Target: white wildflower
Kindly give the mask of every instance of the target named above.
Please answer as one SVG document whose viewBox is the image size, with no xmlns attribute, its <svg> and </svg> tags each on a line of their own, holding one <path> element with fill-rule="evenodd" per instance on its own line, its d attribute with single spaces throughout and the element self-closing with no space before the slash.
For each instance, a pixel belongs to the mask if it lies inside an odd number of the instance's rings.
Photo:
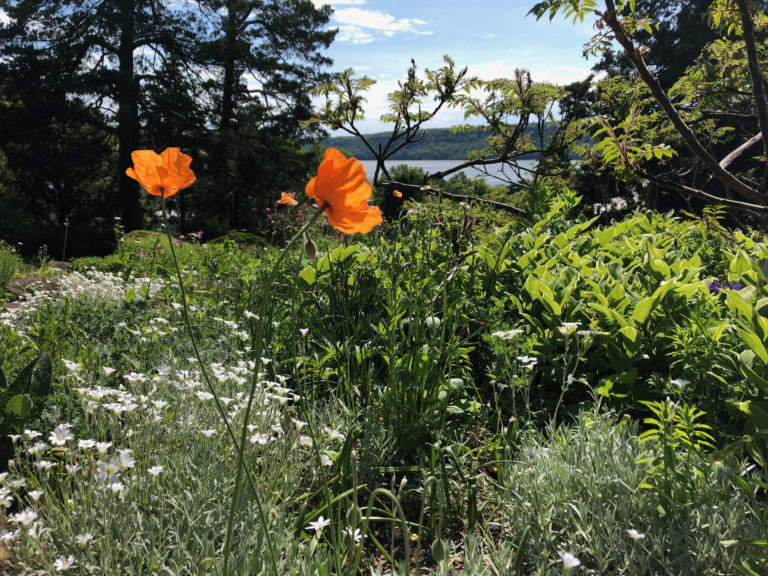
<svg viewBox="0 0 768 576">
<path fill-rule="evenodd" d="M 317 532 L 321 532 L 326 526 L 330 525 L 330 519 L 326 519 L 321 514 L 315 522 L 309 522 L 308 528 Z"/>
<path fill-rule="evenodd" d="M 81 368 L 81 364 L 76 362 L 65 359 L 63 359 L 63 362 L 68 371 L 72 374 L 76 374 L 80 369 Z"/>
<path fill-rule="evenodd" d="M 119 482 L 116 482 L 108 484 L 108 488 L 111 490 L 113 494 L 117 494 L 122 492 L 124 488 L 123 484 Z"/>
<path fill-rule="evenodd" d="M 97 442 L 95 445 L 96 448 L 98 453 L 103 455 L 104 454 L 108 451 L 111 446 L 112 448 L 112 443 L 110 442 Z"/>
<path fill-rule="evenodd" d="M 558 552 L 562 560 L 564 567 L 566 571 L 577 567 L 581 565 L 581 561 L 572 554 L 568 552 L 562 551 Z"/>
<path fill-rule="evenodd" d="M 53 445 L 57 446 L 61 446 L 65 445 L 67 441 L 72 440 L 74 437 L 70 430 L 71 424 L 66 423 L 58 425 L 50 434 L 49 440 Z"/>
<path fill-rule="evenodd" d="M 120 478 L 120 461 L 116 458 L 111 458 L 108 462 L 100 461 L 97 466 L 97 477 L 100 482 L 114 483 Z"/>
<path fill-rule="evenodd" d="M 579 322 L 564 322 L 559 328 L 560 333 L 564 335 L 569 335 L 577 330 L 581 323 Z"/>
<path fill-rule="evenodd" d="M 19 513 L 10 515 L 9 520 L 14 523 L 20 524 L 23 526 L 30 526 L 38 517 L 38 513 L 31 509 L 26 509 Z"/>
<path fill-rule="evenodd" d="M 27 452 L 30 455 L 37 455 L 43 452 L 48 448 L 47 444 L 42 442 L 38 442 L 28 449 Z"/>
<path fill-rule="evenodd" d="M 55 560 L 54 565 L 57 572 L 62 572 L 67 570 L 71 568 L 75 563 L 75 556 L 71 555 L 65 558 L 61 556 Z"/>
<path fill-rule="evenodd" d="M 271 436 L 267 434 L 256 433 L 248 439 L 253 444 L 266 445 L 271 438 Z"/>
<path fill-rule="evenodd" d="M 132 450 L 129 449 L 119 450 L 119 462 L 121 470 L 132 468 L 134 467 L 136 461 L 131 455 Z"/>
<path fill-rule="evenodd" d="M 359 543 L 362 537 L 362 534 L 359 528 L 357 528 L 353 531 L 351 527 L 346 527 L 342 533 L 346 536 L 348 536 L 353 539 L 355 543 Z"/>
</svg>

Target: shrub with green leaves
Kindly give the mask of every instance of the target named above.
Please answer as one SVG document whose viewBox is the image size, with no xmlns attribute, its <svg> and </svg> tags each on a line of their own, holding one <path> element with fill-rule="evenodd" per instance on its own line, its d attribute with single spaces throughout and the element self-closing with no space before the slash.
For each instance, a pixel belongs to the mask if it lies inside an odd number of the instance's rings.
<svg viewBox="0 0 768 576">
<path fill-rule="evenodd" d="M 7 284 L 15 275 L 23 270 L 23 262 L 21 257 L 13 247 L 0 240 L 0 296 L 4 295 Z"/>
</svg>

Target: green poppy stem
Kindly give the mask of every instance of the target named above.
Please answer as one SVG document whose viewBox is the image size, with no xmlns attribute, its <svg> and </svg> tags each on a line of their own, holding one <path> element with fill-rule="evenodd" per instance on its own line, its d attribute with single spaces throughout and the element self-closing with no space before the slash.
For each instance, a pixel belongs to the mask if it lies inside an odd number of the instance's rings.
<svg viewBox="0 0 768 576">
<path fill-rule="evenodd" d="M 260 365 L 260 353 L 263 342 L 263 334 L 264 318 L 267 312 L 271 288 L 276 272 L 289 251 L 303 235 L 329 206 L 327 202 L 320 206 L 317 210 L 303 227 L 291 238 L 278 255 L 267 274 L 263 294 L 256 319 L 257 324 L 256 335 L 253 349 L 256 355 L 255 364 L 251 378 L 248 398 L 239 441 L 236 445 L 238 449 L 236 471 L 235 487 L 230 507 L 224 551 L 224 575 L 229 576 L 228 567 L 234 521 L 234 515 L 239 497 L 244 459 L 244 448 L 251 411 L 257 383 Z M 270 542 L 273 569 L 275 576 L 279 576 L 273 550 Z M 262 519 L 262 527 L 265 531 L 269 543 L 270 541 L 266 524 Z M 261 511 L 261 506 L 256 495 L 257 503 Z"/>
<path fill-rule="evenodd" d="M 184 282 L 175 251 L 170 229 L 165 199 L 165 195 L 161 195 L 161 205 L 166 234 L 169 242 L 169 247 L 176 272 L 181 295 L 182 313 L 192 345 L 195 357 L 208 390 L 212 394 L 215 406 L 238 453 L 238 467 L 237 476 L 240 477 L 242 461 L 244 434 L 239 443 L 237 436 L 233 430 L 223 406 L 203 362 L 189 316 L 188 307 Z M 275 551 L 269 532 L 264 511 L 259 498 L 251 471 L 247 469 L 247 476 L 257 505 L 258 515 L 270 553 L 270 558 L 274 574 L 278 575 Z M 232 513 L 230 513 L 227 535 L 228 539 L 225 545 L 225 575 L 228 559 L 228 549 L 227 544 L 231 533 Z M 237 496 L 237 489 L 233 497 L 233 503 Z M 254 369 L 256 374 L 259 369 Z"/>
</svg>

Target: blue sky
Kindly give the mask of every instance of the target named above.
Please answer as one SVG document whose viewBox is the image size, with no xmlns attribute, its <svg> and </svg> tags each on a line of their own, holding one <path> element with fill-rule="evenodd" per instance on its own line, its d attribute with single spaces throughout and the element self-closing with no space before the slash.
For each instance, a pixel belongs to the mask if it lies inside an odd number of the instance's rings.
<svg viewBox="0 0 768 576">
<path fill-rule="evenodd" d="M 329 25 L 339 31 L 327 54 L 334 60 L 335 72 L 352 67 L 358 75 L 367 75 L 378 81 L 369 93 L 365 122 L 362 126 L 364 133 L 387 129 L 377 118 L 386 110 L 386 94 L 394 90 L 398 79 L 404 78 L 411 59 L 415 60 L 419 70 L 440 68 L 444 54 L 449 55 L 458 67 L 468 66 L 470 74 L 486 79 L 512 76 L 516 67 L 530 70 L 533 80 L 566 84 L 586 77 L 593 62 L 582 57 L 582 46 L 593 36 L 592 21 L 575 24 L 557 17 L 551 22 L 545 18 L 537 22 L 533 16 L 525 16 L 535 0 L 312 0 L 317 5 L 330 4 L 335 10 Z M 458 112 L 449 110 L 432 120 L 430 127 L 443 127 L 462 122 Z"/>
</svg>

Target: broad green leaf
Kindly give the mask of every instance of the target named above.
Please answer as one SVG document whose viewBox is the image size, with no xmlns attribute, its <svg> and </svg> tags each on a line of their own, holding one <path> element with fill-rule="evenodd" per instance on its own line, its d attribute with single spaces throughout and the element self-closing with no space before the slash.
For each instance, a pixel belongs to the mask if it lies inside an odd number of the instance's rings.
<svg viewBox="0 0 768 576">
<path fill-rule="evenodd" d="M 655 304 L 655 300 L 654 296 L 649 296 L 640 300 L 636 305 L 632 315 L 634 320 L 638 324 L 643 324 L 647 319 L 651 311 Z"/>
<path fill-rule="evenodd" d="M 631 342 L 633 343 L 637 340 L 638 330 L 633 326 L 628 325 L 623 327 L 618 331 Z"/>
<path fill-rule="evenodd" d="M 27 364 L 17 375 L 11 387 L 11 391 L 18 393 L 29 390 L 32 372 L 39 358 L 39 356 Z"/>
<path fill-rule="evenodd" d="M 340 245 L 329 253 L 330 261 L 334 263 L 339 262 L 343 262 L 358 250 L 359 244 L 356 243 L 349 246 Z"/>
<path fill-rule="evenodd" d="M 762 340 L 753 332 L 751 330 L 739 329 L 738 333 L 742 339 L 749 347 L 761 360 L 766 365 L 768 365 L 768 354 Z"/>
<path fill-rule="evenodd" d="M 760 389 L 764 394 L 768 395 L 768 381 L 760 375 L 752 368 L 750 364 L 742 363 L 739 367 L 741 374 L 745 376 L 749 383 Z"/>
<path fill-rule="evenodd" d="M 725 291 L 726 297 L 726 304 L 731 311 L 731 312 L 736 313 L 747 320 L 751 322 L 754 312 L 753 307 L 747 302 L 744 299 L 740 291 L 727 290 Z"/>
<path fill-rule="evenodd" d="M 730 272 L 738 275 L 743 274 L 753 269 L 753 265 L 748 255 L 743 250 L 739 250 L 734 258 L 731 260 L 729 268 Z"/>
<path fill-rule="evenodd" d="M 136 291 L 134 286 L 128 290 L 124 296 L 124 303 L 126 304 L 130 304 L 134 299 Z"/>
<path fill-rule="evenodd" d="M 31 374 L 29 388 L 29 394 L 34 397 L 39 397 L 47 395 L 50 391 L 52 379 L 52 367 L 50 357 L 47 353 L 43 353 L 36 361 Z"/>
<path fill-rule="evenodd" d="M 622 326 L 628 325 L 628 321 L 625 317 L 612 307 L 604 306 L 600 304 L 595 303 L 591 303 L 590 307 L 596 311 L 602 314 L 608 321 L 614 320 Z"/>
<path fill-rule="evenodd" d="M 316 280 L 317 272 L 313 266 L 307 266 L 299 273 L 299 277 L 310 286 L 314 285 Z"/>
<path fill-rule="evenodd" d="M 31 411 L 32 407 L 32 402 L 30 396 L 27 394 L 21 394 L 13 397 L 7 402 L 5 410 L 7 413 L 14 416 L 20 420 L 25 420 Z"/>
<path fill-rule="evenodd" d="M 750 404 L 750 414 L 747 418 L 744 427 L 744 432 L 748 434 L 753 433 L 760 430 L 764 430 L 768 429 L 768 402 L 764 401 L 752 401 Z"/>
<path fill-rule="evenodd" d="M 650 260 L 649 264 L 652 270 L 660 275 L 662 279 L 667 279 L 670 275 L 670 269 L 668 265 L 662 260 L 655 258 Z"/>
</svg>

